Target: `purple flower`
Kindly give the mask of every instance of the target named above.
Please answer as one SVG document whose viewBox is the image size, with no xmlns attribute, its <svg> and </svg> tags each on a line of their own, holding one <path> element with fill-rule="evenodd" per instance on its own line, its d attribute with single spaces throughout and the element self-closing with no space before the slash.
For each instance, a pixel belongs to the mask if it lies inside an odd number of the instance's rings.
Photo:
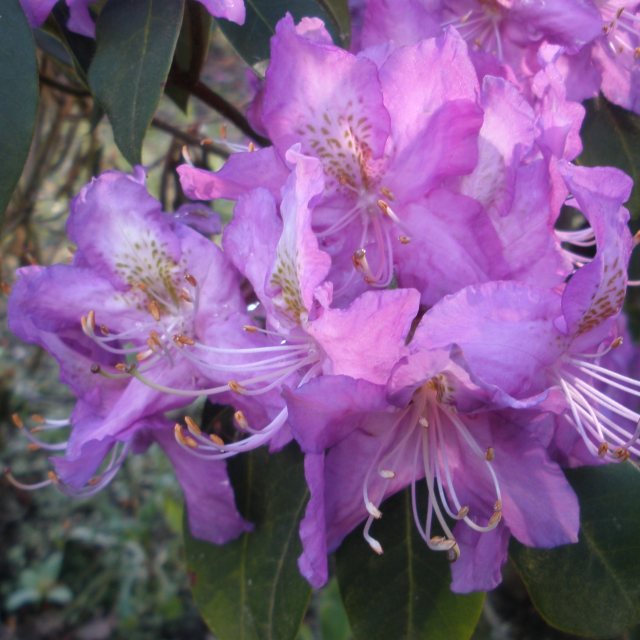
<svg viewBox="0 0 640 640">
<path fill-rule="evenodd" d="M 90 495 L 111 481 L 130 450 L 135 452 L 146 437 L 159 441 L 175 463 L 189 503 L 194 495 L 213 503 L 226 504 L 227 514 L 206 514 L 197 505 L 190 507 L 193 528 L 215 542 L 235 536 L 246 527 L 235 510 L 230 489 L 216 497 L 191 486 L 204 471 L 203 464 L 189 469 L 182 461 L 172 429 L 161 416 L 164 411 L 188 404 L 209 381 L 198 360 L 183 350 L 211 331 L 223 335 L 228 324 L 244 318 L 245 304 L 240 292 L 238 276 L 215 245 L 188 227 L 172 221 L 145 189 L 143 171 L 138 168 L 132 176 L 116 172 L 107 172 L 84 187 L 72 204 L 67 230 L 77 247 L 71 264 L 22 268 L 9 300 L 9 327 L 22 339 L 42 346 L 58 360 L 62 376 L 79 400 L 68 421 L 48 421 L 25 433 L 37 446 L 65 454 L 51 459 L 56 470 L 44 484 L 56 484 L 65 494 Z M 39 431 L 71 427 L 69 441 L 51 446 L 38 435 Z M 213 465 L 211 473 L 215 483 L 227 483 L 225 468 Z M 208 521 L 220 517 L 220 526 Z M 97 472 L 104 460 L 104 470 Z"/>
<path fill-rule="evenodd" d="M 375 521 L 384 516 L 384 498 L 409 485 L 416 528 L 430 550 L 446 552 L 453 562 L 453 590 L 460 592 L 492 589 L 500 580 L 500 568 L 506 559 L 509 533 L 530 546 L 549 547 L 576 541 L 579 521 L 577 500 L 557 464 L 553 463 L 524 418 L 513 413 L 489 410 L 483 390 L 471 383 L 465 372 L 448 359 L 446 352 L 425 350 L 420 343 L 412 343 L 412 354 L 391 379 L 390 391 L 398 408 L 390 413 L 384 399 L 384 389 L 345 378 L 331 385 L 329 379 L 320 379 L 288 395 L 292 428 L 307 454 L 305 469 L 312 496 L 300 529 L 304 549 L 298 565 L 313 586 L 321 586 L 327 579 L 326 557 L 354 527 L 365 520 L 363 536 L 376 553 L 383 553 L 384 541 L 374 538 Z M 418 505 L 417 486 L 423 479 L 428 499 L 425 512 Z M 436 522 L 445 535 L 435 535 L 431 529 Z M 329 407 L 319 399 L 330 395 L 334 400 Z M 452 530 L 447 517 L 458 523 Z"/>
</svg>

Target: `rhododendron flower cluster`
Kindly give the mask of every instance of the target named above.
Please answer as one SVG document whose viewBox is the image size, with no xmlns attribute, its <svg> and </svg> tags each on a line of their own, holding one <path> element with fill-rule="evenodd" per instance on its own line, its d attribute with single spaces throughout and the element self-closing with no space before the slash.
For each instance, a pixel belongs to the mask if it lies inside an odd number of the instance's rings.
<svg viewBox="0 0 640 640">
<path fill-rule="evenodd" d="M 67 232 L 76 249 L 71 264 L 21 268 L 9 303 L 10 326 L 17 335 L 50 351 L 78 401 L 68 421 L 41 421 L 24 432 L 33 442 L 54 452 L 48 483 L 72 495 L 89 495 L 110 481 L 127 456 L 157 441 L 169 456 L 184 490 L 193 534 L 220 543 L 250 528 L 236 510 L 224 460 L 264 445 L 275 452 L 294 440 L 305 455 L 305 473 L 311 496 L 301 526 L 300 572 L 317 588 L 328 580 L 327 557 L 355 527 L 376 554 L 385 551 L 375 529 L 389 495 L 409 487 L 415 525 L 427 548 L 450 557 L 454 591 L 489 590 L 498 584 L 511 535 L 526 545 L 547 548 L 578 541 L 579 505 L 561 467 L 616 462 L 640 454 L 638 438 L 640 382 L 629 375 L 634 361 L 621 311 L 628 283 L 627 268 L 634 242 L 627 225 L 631 180 L 618 169 L 580 167 L 572 163 L 581 150 L 579 131 L 584 111 L 572 98 L 592 92 L 570 82 L 574 64 L 588 65 L 612 99 L 637 109 L 637 2 L 457 2 L 401 3 L 372 0 L 365 4 L 359 52 L 348 52 L 334 45 L 320 20 L 284 18 L 277 27 L 266 77 L 250 109 L 253 122 L 273 145 L 234 153 L 217 173 L 185 164 L 178 169 L 185 194 L 194 200 L 234 199 L 234 214 L 217 243 L 208 236 L 217 226 L 192 228 L 190 215 L 168 215 L 145 189 L 144 171 L 105 173 L 86 186 L 72 203 Z M 205 431 L 188 413 L 191 402 L 202 397 L 234 407 L 235 438 Z M 68 428 L 69 440 L 50 446 L 40 431 Z M 562 229 L 558 223 L 563 210 L 581 225 Z M 165 415 L 179 410 L 177 425 Z M 621 78 L 612 90 L 613 67 Z"/>
</svg>

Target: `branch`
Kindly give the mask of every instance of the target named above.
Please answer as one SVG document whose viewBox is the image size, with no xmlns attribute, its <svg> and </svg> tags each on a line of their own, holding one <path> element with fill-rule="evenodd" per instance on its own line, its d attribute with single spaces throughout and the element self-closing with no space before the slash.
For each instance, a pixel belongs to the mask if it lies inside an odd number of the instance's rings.
<svg viewBox="0 0 640 640">
<path fill-rule="evenodd" d="M 171 135 L 185 144 L 191 146 L 196 146 L 201 148 L 206 152 L 210 152 L 225 158 L 229 157 L 230 153 L 227 149 L 220 145 L 215 144 L 207 139 L 202 139 L 185 132 L 154 116 L 151 125 L 155 128 Z"/>
<path fill-rule="evenodd" d="M 251 126 L 246 118 L 236 107 L 199 80 L 194 81 L 190 79 L 185 75 L 175 71 L 171 71 L 168 81 L 186 90 L 229 120 L 258 145 L 262 147 L 271 145 L 271 141 L 257 133 Z"/>
</svg>

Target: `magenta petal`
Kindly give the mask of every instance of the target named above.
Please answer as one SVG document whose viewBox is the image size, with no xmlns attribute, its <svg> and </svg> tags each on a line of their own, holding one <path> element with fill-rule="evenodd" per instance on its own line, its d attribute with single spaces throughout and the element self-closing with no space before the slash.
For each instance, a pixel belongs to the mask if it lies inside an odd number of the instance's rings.
<svg viewBox="0 0 640 640">
<path fill-rule="evenodd" d="M 630 178 L 619 170 L 608 167 L 577 167 L 566 163 L 560 167 L 562 175 L 583 213 L 593 228 L 596 239 L 597 251 L 595 258 L 576 273 L 567 285 L 562 300 L 562 308 L 569 332 L 583 334 L 598 326 L 607 318 L 616 315 L 620 310 L 625 297 L 627 278 L 627 265 L 632 247 L 631 236 L 627 225 L 629 213 L 622 205 L 629 196 L 632 185 Z"/>
<path fill-rule="evenodd" d="M 451 565 L 452 577 L 451 589 L 456 593 L 467 593 L 477 591 L 489 591 L 495 588 L 502 581 L 501 569 L 508 557 L 509 530 L 504 526 L 500 525 L 495 529 L 487 533 L 475 532 L 463 523 L 459 523 L 453 531 L 460 550 L 460 558 Z"/>
<path fill-rule="evenodd" d="M 198 0 L 209 12 L 213 17 L 224 18 L 241 25 L 245 22 L 245 9 L 244 0 Z"/>
<path fill-rule="evenodd" d="M 478 161 L 478 134 L 483 121 L 482 111 L 476 103 L 464 100 L 451 100 L 446 102 L 433 113 L 422 130 L 416 132 L 414 139 L 403 147 L 394 158 L 385 180 L 392 192 L 400 195 L 403 201 L 411 201 L 421 196 L 448 177 L 462 175 L 472 171 Z"/>
<path fill-rule="evenodd" d="M 517 282 L 490 282 L 482 285 L 468 287 L 455 294 L 445 298 L 426 313 L 416 331 L 414 342 L 427 348 L 445 348 L 458 345 L 463 358 L 477 378 L 490 385 L 494 385 L 508 394 L 519 398 L 539 392 L 547 387 L 546 369 L 556 362 L 564 347 L 556 339 L 558 333 L 552 321 L 559 315 L 559 296 L 545 290 L 539 290 Z"/>
<path fill-rule="evenodd" d="M 304 550 L 298 560 L 298 566 L 301 573 L 314 588 L 320 588 L 327 582 L 328 576 L 326 529 L 324 494 L 325 485 L 324 470 L 324 453 L 305 455 L 305 476 L 311 496 L 306 509 L 305 515 L 300 524 L 300 536 Z"/>
<path fill-rule="evenodd" d="M 235 503 L 235 497 L 227 473 L 225 461 L 201 460 L 185 450 L 176 443 L 171 424 L 166 422 L 163 428 L 153 429 L 151 433 L 153 438 L 161 447 L 171 462 L 184 495 L 191 534 L 195 537 L 216 544 L 223 544 L 252 529 L 251 525 L 244 520 L 237 510 Z"/>
<path fill-rule="evenodd" d="M 145 273 L 157 277 L 160 270 L 171 269 L 180 257 L 180 246 L 169 221 L 163 213 L 159 202 L 149 195 L 144 185 L 144 176 L 137 169 L 134 176 L 115 171 L 105 173 L 91 181 L 73 200 L 67 230 L 70 239 L 78 245 L 77 261 L 82 259 L 92 267 L 96 273 L 108 279 L 116 287 L 125 288 L 129 280 L 139 281 Z"/>
<path fill-rule="evenodd" d="M 455 100 L 476 101 L 479 88 L 475 70 L 468 56 L 466 44 L 454 30 L 448 30 L 443 37 L 424 40 L 413 46 L 400 48 L 391 54 L 380 70 L 380 75 L 386 106 L 391 117 L 393 139 L 397 150 L 401 150 L 410 147 L 416 137 L 424 128 L 427 121 L 446 101 Z"/>
<path fill-rule="evenodd" d="M 274 197 L 279 198 L 280 190 L 289 173 L 287 168 L 272 146 L 250 152 L 241 152 L 232 154 L 218 172 L 212 172 L 185 164 L 181 165 L 177 169 L 183 191 L 190 198 L 196 200 L 209 200 L 220 198 L 235 199 L 255 188 L 262 187 L 270 190 Z"/>
<path fill-rule="evenodd" d="M 36 28 L 40 26 L 46 19 L 58 0 L 20 0 L 20 3 L 31 27 Z"/>
<path fill-rule="evenodd" d="M 404 0 L 400 2 L 396 0 L 369 0 L 365 7 L 361 39 L 363 48 L 383 44 L 391 40 L 397 46 L 411 45 L 422 39 L 439 35 L 441 31 L 439 16 L 434 14 L 433 10 L 426 7 L 424 3 L 419 0 Z"/>
<path fill-rule="evenodd" d="M 493 427 L 494 439 L 499 443 L 493 465 L 503 490 L 503 511 L 504 521 L 512 533 L 521 543 L 531 546 L 547 548 L 578 541 L 579 519 L 579 506 L 577 498 L 559 466 L 550 460 L 544 448 L 521 428 L 513 429 L 504 424 L 504 428 Z"/>
<path fill-rule="evenodd" d="M 296 389 L 285 389 L 283 395 L 287 403 L 289 421 L 295 437 L 304 452 L 320 452 L 334 445 L 358 428 L 371 412 L 382 411 L 388 406 L 385 397 L 385 388 L 362 380 L 355 380 L 346 376 L 321 376 Z M 329 403 L 326 398 L 332 398 Z"/>
<path fill-rule="evenodd" d="M 287 16 L 278 23 L 272 43 L 271 61 L 266 77 L 264 94 L 262 98 L 262 118 L 269 137 L 282 155 L 296 142 L 302 142 L 302 152 L 312 155 L 323 155 L 344 165 L 343 170 L 355 176 L 359 175 L 359 163 L 354 147 L 346 144 L 354 139 L 374 158 L 381 158 L 388 133 L 388 116 L 384 106 L 375 64 L 365 58 L 358 58 L 338 47 L 319 40 L 307 27 L 315 25 L 315 21 L 304 21 L 296 28 L 291 17 Z"/>
<path fill-rule="evenodd" d="M 89 5 L 95 0 L 66 0 L 68 6 L 70 11 L 70 16 L 67 25 L 69 29 L 74 32 L 90 38 L 95 38 L 95 24 L 92 16 L 89 10 Z"/>
<path fill-rule="evenodd" d="M 405 352 L 404 342 L 411 324 L 417 313 L 419 304 L 419 293 L 412 289 L 398 289 L 394 290 L 366 292 L 357 298 L 348 309 L 325 309 L 322 315 L 309 325 L 308 333 L 315 338 L 329 359 L 325 373 L 363 379 L 376 384 L 386 384 L 393 367 Z"/>
</svg>

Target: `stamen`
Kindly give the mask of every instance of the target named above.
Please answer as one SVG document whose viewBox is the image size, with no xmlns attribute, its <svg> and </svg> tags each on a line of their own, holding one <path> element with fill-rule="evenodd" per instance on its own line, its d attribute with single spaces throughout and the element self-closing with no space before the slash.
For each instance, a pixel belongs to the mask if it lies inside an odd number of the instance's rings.
<svg viewBox="0 0 640 640">
<path fill-rule="evenodd" d="M 13 413 L 11 416 L 11 420 L 15 427 L 19 429 L 23 429 L 24 425 L 24 423 L 22 419 L 18 413 Z"/>
<path fill-rule="evenodd" d="M 386 469 L 380 469 L 379 472 L 380 477 L 384 479 L 395 479 L 396 475 L 394 471 Z"/>
</svg>

